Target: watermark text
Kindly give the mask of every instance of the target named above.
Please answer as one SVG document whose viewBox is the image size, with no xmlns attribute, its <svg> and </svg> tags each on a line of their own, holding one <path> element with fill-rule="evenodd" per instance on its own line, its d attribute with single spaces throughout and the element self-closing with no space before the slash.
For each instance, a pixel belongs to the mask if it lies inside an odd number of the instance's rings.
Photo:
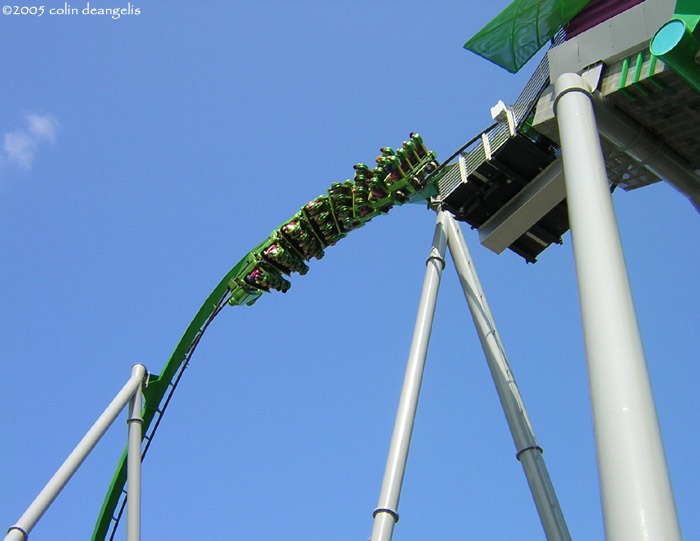
<svg viewBox="0 0 700 541">
<path fill-rule="evenodd" d="M 28 16 L 41 17 L 46 15 L 53 16 L 107 16 L 113 19 L 119 19 L 124 16 L 137 16 L 141 14 L 141 9 L 128 2 L 126 7 L 112 7 L 108 8 L 91 6 L 90 2 L 76 7 L 65 1 L 62 7 L 49 7 L 42 5 L 4 5 L 2 8 L 2 14 L 8 16 Z"/>
</svg>

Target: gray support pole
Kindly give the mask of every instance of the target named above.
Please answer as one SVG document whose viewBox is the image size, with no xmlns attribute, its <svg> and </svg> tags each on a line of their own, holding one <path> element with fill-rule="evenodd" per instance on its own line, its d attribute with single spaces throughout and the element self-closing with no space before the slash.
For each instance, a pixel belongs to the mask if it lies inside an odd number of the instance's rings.
<svg viewBox="0 0 700 541">
<path fill-rule="evenodd" d="M 538 444 L 531 426 L 505 351 L 499 336 L 465 240 L 461 230 L 450 213 L 446 212 L 447 232 L 449 247 L 488 365 L 516 447 L 516 457 L 521 463 L 544 530 L 548 541 L 571 541 L 570 535 L 543 458 L 541 448 Z"/>
<path fill-rule="evenodd" d="M 8 531 L 4 541 L 27 541 L 29 534 L 39 520 L 107 430 L 114 421 L 136 390 L 141 388 L 146 376 L 146 368 L 142 365 L 135 365 L 131 377 L 97 420 L 21 517 Z"/>
<path fill-rule="evenodd" d="M 570 226 L 572 235 L 587 362 L 604 524 L 607 541 L 680 540 L 681 534 L 647 368 L 606 173 L 590 91 L 585 81 L 576 74 L 563 74 L 555 83 L 555 108 L 561 139 Z"/>
<path fill-rule="evenodd" d="M 371 541 L 391 541 L 393 534 L 394 525 L 398 520 L 398 505 L 415 417 L 435 309 L 441 274 L 444 267 L 444 259 L 446 244 L 445 213 L 438 211 L 437 222 L 431 251 L 426 263 L 427 267 L 420 301 L 402 389 L 378 504 L 373 514 L 374 520 Z"/>
<path fill-rule="evenodd" d="M 137 387 L 129 403 L 127 422 L 128 428 L 127 473 L 127 541 L 140 541 L 141 535 L 141 449 L 143 420 L 142 413 L 142 387 Z M 132 375 L 137 373 L 143 366 L 138 364 L 133 367 Z"/>
</svg>

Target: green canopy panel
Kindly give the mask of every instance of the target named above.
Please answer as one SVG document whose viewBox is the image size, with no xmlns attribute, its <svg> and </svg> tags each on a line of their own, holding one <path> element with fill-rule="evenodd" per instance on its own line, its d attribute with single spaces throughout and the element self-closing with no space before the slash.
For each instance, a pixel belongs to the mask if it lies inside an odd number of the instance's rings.
<svg viewBox="0 0 700 541">
<path fill-rule="evenodd" d="M 588 4 L 590 0 L 515 0 L 464 45 L 465 48 L 510 71 L 514 74 L 524 65 L 565 25 Z"/>
<path fill-rule="evenodd" d="M 684 21 L 689 29 L 695 34 L 700 33 L 700 4 L 695 0 L 677 0 L 674 14 L 674 18 Z"/>
</svg>

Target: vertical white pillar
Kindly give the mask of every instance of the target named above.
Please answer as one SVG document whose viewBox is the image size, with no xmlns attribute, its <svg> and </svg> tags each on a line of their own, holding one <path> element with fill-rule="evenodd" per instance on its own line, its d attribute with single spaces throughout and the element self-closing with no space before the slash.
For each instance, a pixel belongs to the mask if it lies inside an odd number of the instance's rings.
<svg viewBox="0 0 700 541">
<path fill-rule="evenodd" d="M 681 540 L 681 535 L 649 378 L 623 255 L 589 88 L 584 80 L 576 74 L 564 74 L 555 82 L 555 111 L 559 127 L 567 193 L 567 200 L 577 277 L 587 362 L 602 505 L 607 541 Z"/>
<path fill-rule="evenodd" d="M 142 414 L 142 388 L 140 385 L 135 391 L 129 403 L 127 419 L 128 433 L 127 464 L 127 541 L 140 541 L 141 533 L 141 450 L 143 419 Z M 135 364 L 132 374 L 145 373 L 144 365 Z"/>
<path fill-rule="evenodd" d="M 370 541 L 391 541 L 393 534 L 394 525 L 398 520 L 398 505 L 415 418 L 434 315 L 441 274 L 445 264 L 444 259 L 446 247 L 446 229 L 445 214 L 439 210 L 431 252 L 426 263 L 427 268 L 405 374 L 384 476 L 377 508 L 374 511 L 374 524 Z"/>
</svg>

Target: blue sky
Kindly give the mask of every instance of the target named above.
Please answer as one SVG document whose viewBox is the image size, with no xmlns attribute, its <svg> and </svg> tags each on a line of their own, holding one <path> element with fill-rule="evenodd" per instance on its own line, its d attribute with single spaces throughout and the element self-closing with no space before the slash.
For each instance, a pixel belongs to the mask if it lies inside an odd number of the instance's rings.
<svg viewBox="0 0 700 541">
<path fill-rule="evenodd" d="M 11 527 L 128 377 L 135 361 L 158 373 L 196 311 L 220 278 L 248 251 L 309 200 L 351 175 L 354 162 L 371 162 L 381 145 L 396 147 L 413 130 L 443 159 L 491 123 L 489 108 L 500 99 L 513 103 L 532 68 L 515 77 L 462 49 L 462 44 L 508 2 L 272 2 L 158 2 L 151 0 L 134 16 L 0 16 L 0 43 L 6 52 L 1 80 L 0 233 L 0 338 L 3 344 L 2 442 L 0 524 Z M 171 404 L 143 467 L 143 539 L 368 539 L 379 491 L 434 224 L 434 213 L 410 204 L 376 219 L 329 250 L 286 294 L 265 295 L 254 307 L 226 308 L 207 332 Z M 543 534 L 456 277 L 449 263 L 444 276 L 394 539 L 543 539 Z M 603 539 L 586 375 L 570 235 L 530 266 L 510 252 L 498 256 L 479 246 L 476 233 L 464 231 L 574 539 Z M 700 538 L 697 499 L 699 472 L 697 322 L 698 215 L 685 198 L 664 183 L 614 198 L 685 539 Z M 32 540 L 88 539 L 126 436 L 123 415 L 34 530 Z M 89 3 L 94 7 L 128 7 L 125 3 Z"/>
</svg>

